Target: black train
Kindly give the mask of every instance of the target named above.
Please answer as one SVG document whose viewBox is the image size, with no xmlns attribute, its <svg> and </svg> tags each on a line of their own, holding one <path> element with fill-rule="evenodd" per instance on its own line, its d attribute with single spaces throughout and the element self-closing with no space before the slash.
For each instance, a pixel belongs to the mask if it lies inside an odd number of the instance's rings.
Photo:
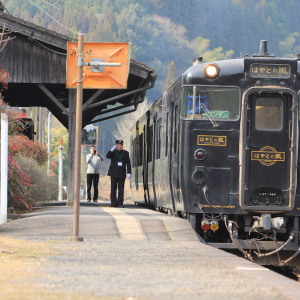
<svg viewBox="0 0 300 300">
<path fill-rule="evenodd" d="M 188 219 L 203 241 L 215 247 L 223 249 L 239 249 L 248 259 L 254 259 L 262 264 L 292 265 L 297 263 L 296 257 L 299 253 L 300 188 L 297 179 L 297 172 L 299 135 L 298 94 L 300 87 L 300 59 L 278 58 L 267 53 L 267 41 L 261 41 L 260 53 L 240 59 L 226 60 L 203 64 L 199 58 L 197 64 L 188 69 L 182 76 L 138 121 L 132 131 L 131 143 L 132 169 L 131 185 L 133 200 L 149 207 Z M 280 250 L 279 262 L 277 254 Z"/>
</svg>

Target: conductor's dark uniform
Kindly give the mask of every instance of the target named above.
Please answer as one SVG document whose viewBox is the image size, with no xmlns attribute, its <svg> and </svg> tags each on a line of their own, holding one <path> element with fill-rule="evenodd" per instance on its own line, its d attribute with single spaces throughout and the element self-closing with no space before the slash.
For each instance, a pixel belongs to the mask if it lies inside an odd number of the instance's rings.
<svg viewBox="0 0 300 300">
<path fill-rule="evenodd" d="M 126 177 L 126 172 L 131 175 L 131 165 L 129 156 L 129 152 L 125 150 L 119 150 L 121 151 L 115 150 L 111 151 L 111 150 L 107 153 L 106 158 L 111 159 L 111 164 L 107 175 L 111 177 L 111 206 L 118 207 L 122 207 L 124 199 L 124 185 Z M 118 199 L 116 199 L 116 191 L 118 187 Z"/>
</svg>

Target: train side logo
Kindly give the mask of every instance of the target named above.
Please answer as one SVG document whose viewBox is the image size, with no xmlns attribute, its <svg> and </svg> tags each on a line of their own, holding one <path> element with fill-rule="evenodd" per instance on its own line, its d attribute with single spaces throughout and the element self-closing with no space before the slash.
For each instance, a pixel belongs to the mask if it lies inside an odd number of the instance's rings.
<svg viewBox="0 0 300 300">
<path fill-rule="evenodd" d="M 280 161 L 285 161 L 285 152 L 277 152 L 274 148 L 269 146 L 265 146 L 259 151 L 252 151 L 251 154 L 251 160 L 257 160 L 262 164 L 266 166 L 271 166 Z"/>
<path fill-rule="evenodd" d="M 197 145 L 215 146 L 226 146 L 227 144 L 227 136 L 223 136 L 205 135 L 198 135 L 197 138 Z"/>
</svg>

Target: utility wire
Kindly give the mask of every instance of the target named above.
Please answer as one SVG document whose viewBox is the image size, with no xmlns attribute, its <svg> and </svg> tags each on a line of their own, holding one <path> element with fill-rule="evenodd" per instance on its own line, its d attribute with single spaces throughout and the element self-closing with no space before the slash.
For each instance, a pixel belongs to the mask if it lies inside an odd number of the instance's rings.
<svg viewBox="0 0 300 300">
<path fill-rule="evenodd" d="M 74 36 L 75 34 L 75 32 L 71 30 L 62 24 L 54 18 L 54 17 L 47 13 L 47 12 L 37 5 L 30 0 L 28 0 L 31 4 L 35 6 L 46 14 L 56 22 L 63 27 L 69 31 L 73 33 Z"/>
<path fill-rule="evenodd" d="M 10 17 L 13 18 L 18 25 L 22 32 L 24 32 L 26 36 L 30 38 L 36 42 L 38 44 L 48 50 L 58 54 L 66 56 L 68 54 L 64 53 L 58 52 L 47 47 L 38 41 L 33 37 L 32 37 L 29 35 L 28 34 L 22 27 L 18 21 L 17 18 L 10 14 L 10 13 L 7 9 L 3 4 L 2 2 L 1 2 L 4 8 Z M 73 38 L 74 40 L 74 37 Z"/>
<path fill-rule="evenodd" d="M 55 8 L 60 10 L 60 8 L 55 6 L 55 5 L 52 4 L 44 0 L 42 0 L 43 2 Z"/>
</svg>

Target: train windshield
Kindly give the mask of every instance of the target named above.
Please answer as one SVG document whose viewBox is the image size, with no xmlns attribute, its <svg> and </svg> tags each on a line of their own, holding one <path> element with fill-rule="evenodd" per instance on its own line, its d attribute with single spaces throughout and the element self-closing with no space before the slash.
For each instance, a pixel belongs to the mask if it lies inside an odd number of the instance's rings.
<svg viewBox="0 0 300 300">
<path fill-rule="evenodd" d="M 238 88 L 214 87 L 203 87 L 197 86 L 194 92 L 194 87 L 184 87 L 183 94 L 183 101 L 182 118 L 192 118 L 206 120 L 211 119 L 218 119 L 219 121 L 238 120 L 240 116 L 240 92 Z M 195 91 L 195 103 L 193 103 L 193 95 Z"/>
</svg>

